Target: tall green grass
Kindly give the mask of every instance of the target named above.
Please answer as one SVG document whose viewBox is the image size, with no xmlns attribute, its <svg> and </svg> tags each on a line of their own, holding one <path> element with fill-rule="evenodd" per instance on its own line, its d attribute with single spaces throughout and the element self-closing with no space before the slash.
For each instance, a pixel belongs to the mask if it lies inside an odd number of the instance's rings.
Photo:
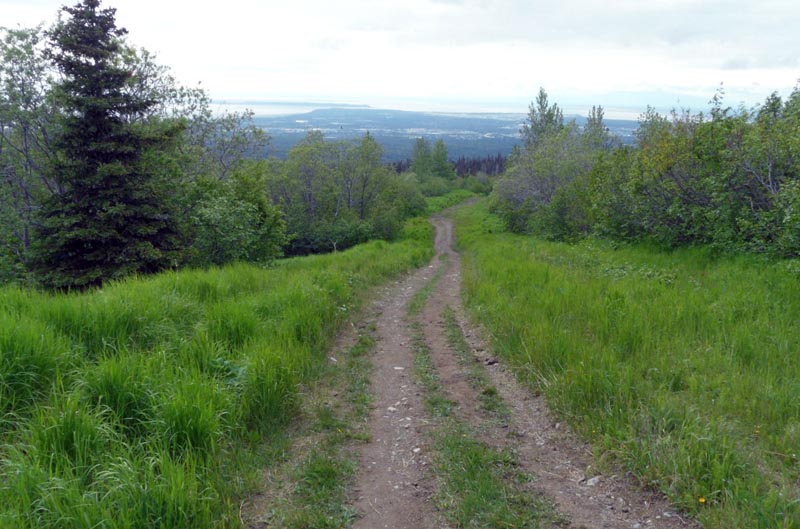
<svg viewBox="0 0 800 529">
<path fill-rule="evenodd" d="M 572 245 L 556 244 L 502 232 L 500 222 L 481 205 L 458 213 L 458 237 L 463 250 L 465 298 L 472 311 L 490 330 L 495 346 L 535 390 L 544 392 L 557 411 L 569 418 L 574 427 L 597 446 L 599 456 L 624 463 L 647 484 L 664 492 L 683 509 L 699 518 L 707 527 L 800 528 L 800 268 L 795 261 L 769 261 L 752 257 L 715 258 L 704 249 L 687 249 L 668 253 L 642 247 L 617 248 L 598 240 Z"/>
<path fill-rule="evenodd" d="M 426 220 L 409 221 L 402 240 L 396 243 L 374 242 L 340 253 L 281 261 L 268 270 L 242 264 L 211 271 L 184 271 L 115 283 L 92 293 L 51 295 L 12 287 L 0 292 L 0 527 L 29 528 L 209 528 L 240 527 L 237 496 L 244 492 L 247 455 L 295 415 L 299 402 L 298 387 L 318 374 L 334 334 L 359 303 L 366 289 L 428 261 L 432 254 L 432 229 Z"/>
<path fill-rule="evenodd" d="M 432 197 L 426 197 L 427 209 L 427 213 L 430 214 L 436 213 L 448 208 L 459 204 L 471 198 L 478 196 L 477 194 L 466 189 L 455 189 L 443 195 Z"/>
</svg>

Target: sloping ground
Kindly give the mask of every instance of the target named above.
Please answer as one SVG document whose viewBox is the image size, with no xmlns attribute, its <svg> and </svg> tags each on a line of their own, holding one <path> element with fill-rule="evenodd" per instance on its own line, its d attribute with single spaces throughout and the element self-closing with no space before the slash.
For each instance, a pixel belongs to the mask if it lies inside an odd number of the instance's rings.
<svg viewBox="0 0 800 529">
<path fill-rule="evenodd" d="M 489 351 L 462 313 L 460 298 L 461 274 L 460 256 L 453 249 L 453 221 L 444 217 L 435 217 L 437 255 L 430 266 L 391 288 L 380 303 L 381 313 L 377 321 L 378 351 L 373 358 L 375 366 L 372 381 L 374 407 L 368 427 L 373 439 L 362 449 L 356 483 L 356 505 L 360 516 L 354 528 L 426 528 L 455 526 L 492 527 L 491 522 L 468 522 L 447 510 L 466 512 L 459 503 L 474 497 L 469 481 L 444 501 L 443 492 L 457 489 L 447 484 L 455 478 L 438 462 L 443 457 L 436 439 L 446 420 L 460 421 L 457 431 L 499 454 L 512 452 L 516 462 L 534 481 L 528 486 L 507 485 L 529 495 L 537 509 L 548 510 L 542 497 L 555 504 L 556 513 L 544 513 L 535 521 L 524 521 L 523 527 L 682 528 L 696 526 L 677 513 L 663 498 L 644 492 L 622 473 L 606 472 L 599 474 L 593 467 L 589 447 L 576 440 L 567 427 L 554 419 L 542 398 L 531 396 Z M 423 399 L 431 386 L 419 385 L 411 376 L 415 350 L 418 356 L 423 348 L 431 358 L 435 377 L 452 410 L 444 421 L 424 408 Z M 459 357 L 452 334 L 448 335 L 448 312 L 452 309 L 462 333 L 468 338 L 468 350 Z M 421 300 L 422 308 L 407 315 L 412 295 L 423 290 L 427 281 L 427 292 L 412 299 Z M 476 383 L 476 369 L 488 366 L 489 385 Z M 485 395 L 494 395 L 494 408 L 507 410 L 499 415 L 483 403 Z M 450 467 L 466 467 L 470 463 L 465 460 Z"/>
</svg>

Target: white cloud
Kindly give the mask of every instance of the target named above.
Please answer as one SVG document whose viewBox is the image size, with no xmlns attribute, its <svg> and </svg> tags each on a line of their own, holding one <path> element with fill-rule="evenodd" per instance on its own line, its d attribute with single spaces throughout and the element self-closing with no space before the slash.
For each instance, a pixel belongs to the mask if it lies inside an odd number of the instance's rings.
<svg viewBox="0 0 800 529">
<path fill-rule="evenodd" d="M 708 100 L 721 81 L 733 101 L 758 102 L 773 90 L 788 91 L 800 76 L 800 36 L 792 22 L 800 19 L 800 4 L 787 0 L 618 0 L 613 2 L 586 0 L 344 0 L 229 0 L 223 3 L 180 0 L 132 0 L 105 4 L 116 7 L 119 24 L 128 28 L 131 41 L 154 51 L 187 85 L 202 81 L 214 97 L 281 97 L 343 99 L 363 102 L 420 99 L 441 103 L 445 101 L 518 104 L 524 112 L 526 102 L 544 85 L 554 99 L 580 104 L 636 101 L 651 96 L 657 106 Z M 5 25 L 13 20 L 28 26 L 57 13 L 60 1 L 0 1 Z"/>
</svg>

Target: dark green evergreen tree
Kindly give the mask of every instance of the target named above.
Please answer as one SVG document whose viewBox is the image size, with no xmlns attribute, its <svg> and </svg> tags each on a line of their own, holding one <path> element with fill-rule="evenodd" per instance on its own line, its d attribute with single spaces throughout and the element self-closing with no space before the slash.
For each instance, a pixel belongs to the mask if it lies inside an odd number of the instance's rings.
<svg viewBox="0 0 800 529">
<path fill-rule="evenodd" d="M 134 273 L 151 273 L 174 265 L 180 259 L 183 245 L 175 216 L 168 205 L 157 154 L 180 135 L 180 126 L 134 119 L 156 107 L 158 101 L 138 97 L 127 88 L 133 74 L 123 66 L 121 39 L 127 30 L 116 26 L 114 9 L 100 9 L 100 0 L 84 0 L 74 6 L 61 8 L 66 17 L 49 32 L 51 44 L 50 57 L 63 76 L 58 92 L 63 118 L 52 175 L 62 191 L 52 196 L 43 205 L 33 266 L 43 284 L 55 288 L 86 288 Z"/>
</svg>

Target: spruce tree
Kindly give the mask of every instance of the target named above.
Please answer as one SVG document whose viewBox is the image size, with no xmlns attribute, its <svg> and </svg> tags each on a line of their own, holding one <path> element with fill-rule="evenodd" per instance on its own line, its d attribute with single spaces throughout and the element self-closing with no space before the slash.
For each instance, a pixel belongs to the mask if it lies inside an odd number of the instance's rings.
<svg viewBox="0 0 800 529">
<path fill-rule="evenodd" d="M 55 288 L 86 288 L 134 273 L 151 273 L 172 265 L 180 258 L 182 245 L 175 217 L 170 210 L 158 176 L 158 169 L 145 154 L 162 149 L 175 140 L 181 129 L 174 126 L 150 123 L 144 125 L 136 118 L 146 114 L 159 102 L 138 97 L 126 88 L 132 74 L 121 65 L 122 39 L 127 30 L 116 26 L 114 9 L 100 9 L 100 0 L 84 0 L 74 6 L 61 8 L 65 16 L 49 33 L 51 44 L 50 57 L 63 76 L 58 92 L 63 116 L 60 133 L 56 141 L 57 155 L 52 167 L 52 177 L 63 191 L 47 200 L 43 206 L 33 267 L 44 285 Z"/>
</svg>

